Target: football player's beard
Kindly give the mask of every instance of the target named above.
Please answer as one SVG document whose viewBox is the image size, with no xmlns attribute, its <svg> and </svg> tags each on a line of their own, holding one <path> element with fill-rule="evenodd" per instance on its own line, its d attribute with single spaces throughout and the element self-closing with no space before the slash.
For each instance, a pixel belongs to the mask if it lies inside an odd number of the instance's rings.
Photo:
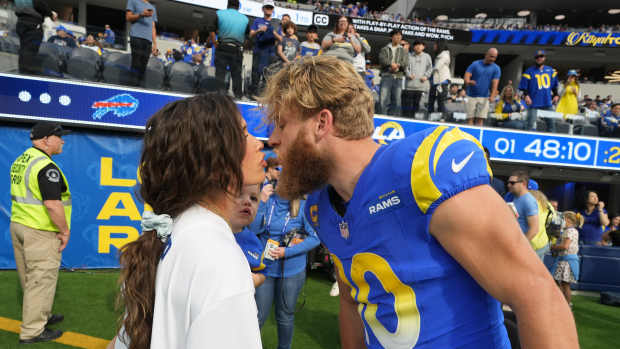
<svg viewBox="0 0 620 349">
<path fill-rule="evenodd" d="M 287 152 L 282 158 L 282 169 L 276 190 L 277 194 L 283 198 L 290 200 L 302 198 L 303 195 L 307 194 L 319 189 L 328 183 L 329 173 L 332 167 L 330 161 L 325 155 L 320 153 L 317 148 L 308 141 L 305 132 L 302 128 L 299 132 L 293 143 Z"/>
</svg>

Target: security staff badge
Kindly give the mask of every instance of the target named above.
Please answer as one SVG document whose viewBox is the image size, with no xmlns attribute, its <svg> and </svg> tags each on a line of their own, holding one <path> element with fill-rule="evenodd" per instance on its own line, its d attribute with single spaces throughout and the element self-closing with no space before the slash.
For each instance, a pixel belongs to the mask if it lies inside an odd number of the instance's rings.
<svg viewBox="0 0 620 349">
<path fill-rule="evenodd" d="M 342 238 L 347 239 L 349 238 L 349 230 L 348 223 L 344 221 L 342 221 L 339 223 L 339 227 L 340 233 Z"/>
</svg>

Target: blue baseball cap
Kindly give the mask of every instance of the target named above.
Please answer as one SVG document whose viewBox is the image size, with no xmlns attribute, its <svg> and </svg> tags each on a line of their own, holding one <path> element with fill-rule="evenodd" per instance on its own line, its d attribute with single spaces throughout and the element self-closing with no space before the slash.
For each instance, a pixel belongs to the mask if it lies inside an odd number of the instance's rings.
<svg viewBox="0 0 620 349">
<path fill-rule="evenodd" d="M 567 76 L 578 76 L 578 74 L 576 70 L 572 69 L 567 72 Z"/>
<path fill-rule="evenodd" d="M 535 180 L 531 179 L 530 179 L 528 183 L 527 188 L 529 190 L 537 190 L 539 189 L 539 185 L 538 184 Z"/>
<path fill-rule="evenodd" d="M 544 50 L 537 50 L 534 56 L 536 58 L 540 56 L 546 56 L 546 54 Z"/>
<path fill-rule="evenodd" d="M 62 30 L 63 31 L 68 32 L 68 31 L 64 26 L 60 25 L 57 27 L 56 26 L 56 31 Z"/>
</svg>

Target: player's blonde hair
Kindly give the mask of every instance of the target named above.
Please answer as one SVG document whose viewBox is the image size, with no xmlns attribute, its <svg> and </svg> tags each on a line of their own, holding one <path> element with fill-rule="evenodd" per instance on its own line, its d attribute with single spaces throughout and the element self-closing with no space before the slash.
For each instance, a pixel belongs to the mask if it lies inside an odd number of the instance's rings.
<svg viewBox="0 0 620 349">
<path fill-rule="evenodd" d="M 265 108 L 268 121 L 278 124 L 280 112 L 293 112 L 305 120 L 323 109 L 327 109 L 333 114 L 336 136 L 350 140 L 356 140 L 371 136 L 374 129 L 373 119 L 374 109 L 374 100 L 366 84 L 350 64 L 332 56 L 312 56 L 299 59 L 287 65 L 269 79 L 264 93 L 259 99 L 259 103 Z"/>
</svg>

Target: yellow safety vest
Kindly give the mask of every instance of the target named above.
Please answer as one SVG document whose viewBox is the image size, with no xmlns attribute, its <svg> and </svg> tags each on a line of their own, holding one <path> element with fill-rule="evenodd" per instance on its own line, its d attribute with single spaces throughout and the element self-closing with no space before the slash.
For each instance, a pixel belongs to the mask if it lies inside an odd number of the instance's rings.
<svg viewBox="0 0 620 349">
<path fill-rule="evenodd" d="M 71 195 L 66 177 L 55 163 L 45 153 L 38 149 L 31 147 L 18 157 L 12 165 L 10 170 L 11 184 L 11 198 L 12 202 L 11 221 L 22 224 L 31 228 L 39 230 L 58 232 L 59 228 L 53 223 L 45 206 L 44 205 L 38 182 L 38 175 L 40 170 L 52 163 L 58 167 L 62 178 L 67 188 L 66 192 L 61 193 L 61 200 L 64 208 L 67 225 L 70 229 L 72 207 L 71 202 Z"/>
</svg>

